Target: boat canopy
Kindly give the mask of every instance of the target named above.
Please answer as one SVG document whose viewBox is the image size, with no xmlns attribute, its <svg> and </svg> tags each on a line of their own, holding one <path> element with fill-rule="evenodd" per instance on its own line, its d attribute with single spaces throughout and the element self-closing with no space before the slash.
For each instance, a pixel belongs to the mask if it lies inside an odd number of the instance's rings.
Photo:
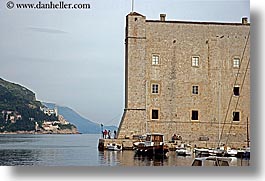
<svg viewBox="0 0 265 181">
<path fill-rule="evenodd" d="M 195 158 L 192 164 L 192 166 L 229 166 L 229 162 L 230 163 L 232 159 L 227 157 L 201 157 L 199 158 Z"/>
</svg>

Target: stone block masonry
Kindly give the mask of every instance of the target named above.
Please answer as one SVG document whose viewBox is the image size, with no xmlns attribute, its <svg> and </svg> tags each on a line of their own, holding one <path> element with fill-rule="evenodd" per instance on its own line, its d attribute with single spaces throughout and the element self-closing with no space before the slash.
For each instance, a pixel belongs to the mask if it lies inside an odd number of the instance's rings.
<svg viewBox="0 0 265 181">
<path fill-rule="evenodd" d="M 170 140 L 173 134 L 181 135 L 185 142 L 195 143 L 202 137 L 208 137 L 210 142 L 215 143 L 220 139 L 222 143 L 226 143 L 227 138 L 233 145 L 244 146 L 246 143 L 250 122 L 250 39 L 249 35 L 250 25 L 244 17 L 240 23 L 201 22 L 166 21 L 166 14 L 161 15 L 160 20 L 146 20 L 146 16 L 133 12 L 126 16 L 125 59 L 125 108 L 118 132 L 118 139 L 131 138 L 135 135 L 156 132 L 163 133 L 166 140 Z"/>
</svg>

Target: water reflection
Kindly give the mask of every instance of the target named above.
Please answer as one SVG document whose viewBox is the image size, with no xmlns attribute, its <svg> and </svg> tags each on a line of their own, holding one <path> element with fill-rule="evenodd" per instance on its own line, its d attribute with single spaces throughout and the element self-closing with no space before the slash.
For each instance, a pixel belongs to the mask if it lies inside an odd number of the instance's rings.
<svg viewBox="0 0 265 181">
<path fill-rule="evenodd" d="M 97 140 L 95 135 L 0 135 L 0 165 L 10 166 L 21 165 L 30 165 L 53 166 L 98 166 L 97 155 L 96 142 Z"/>
<path fill-rule="evenodd" d="M 134 163 L 135 163 L 139 166 L 161 166 L 168 165 L 168 159 L 166 158 L 155 158 L 147 157 L 139 156 L 135 156 L 134 159 Z"/>
<path fill-rule="evenodd" d="M 120 164 L 120 160 L 122 160 L 122 155 L 123 153 L 119 151 L 99 151 L 99 161 L 100 163 L 98 164 L 105 166 L 115 166 Z"/>
<path fill-rule="evenodd" d="M 19 165 L 58 166 L 190 166 L 193 160 L 193 157 L 180 157 L 176 155 L 176 152 L 172 151 L 169 152 L 169 157 L 165 159 L 144 157 L 135 155 L 134 151 L 105 151 L 99 152 L 97 149 L 98 139 L 100 135 L 87 135 L 82 135 L 0 135 L 0 165 L 13 166 Z M 249 161 L 233 158 L 232 162 L 232 166 L 250 166 Z"/>
<path fill-rule="evenodd" d="M 135 155 L 135 151 L 125 151 L 127 150 L 119 152 L 120 151 L 103 151 L 99 152 L 100 163 L 101 165 L 120 166 L 189 166 L 191 163 L 193 159 L 192 157 L 177 157 L 175 153 L 176 152 L 169 152 L 169 157 L 167 158 L 162 158 L 148 157 Z"/>
<path fill-rule="evenodd" d="M 159 158 L 139 156 L 135 155 L 134 151 L 100 151 L 102 152 L 97 152 L 99 153 L 100 163 L 101 165 L 112 166 L 191 166 L 192 163 L 194 158 L 193 156 L 187 156 L 185 157 L 181 156 L 177 156 L 175 152 L 174 151 L 170 151 L 168 157 L 166 158 Z M 249 160 L 245 160 L 239 159 L 232 157 L 232 161 L 230 166 L 249 166 L 250 164 Z"/>
<path fill-rule="evenodd" d="M 40 153 L 40 151 L 36 150 L 17 150 L 3 149 L 5 150 L 0 150 L 0 165 L 12 166 L 23 165 L 35 165 L 40 161 L 39 157 Z"/>
</svg>

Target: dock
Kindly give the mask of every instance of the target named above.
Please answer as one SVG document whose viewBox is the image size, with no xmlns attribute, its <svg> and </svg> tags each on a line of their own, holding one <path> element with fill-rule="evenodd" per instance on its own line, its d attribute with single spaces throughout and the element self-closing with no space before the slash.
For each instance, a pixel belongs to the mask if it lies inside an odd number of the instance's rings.
<svg viewBox="0 0 265 181">
<path fill-rule="evenodd" d="M 100 151 L 107 150 L 107 145 L 110 144 L 115 143 L 121 145 L 123 150 L 133 150 L 133 143 L 138 141 L 140 140 L 134 139 L 106 139 L 100 138 L 98 142 L 98 150 Z M 176 146 L 178 146 L 182 144 L 186 144 L 186 143 L 190 144 L 192 148 L 196 147 L 201 148 L 212 148 L 216 147 L 216 142 L 198 141 L 194 141 L 190 142 L 186 141 L 166 141 L 165 143 L 168 147 L 170 151 L 174 151 L 176 150 Z M 241 144 L 237 143 L 233 143 L 228 146 L 232 147 L 237 148 L 241 148 L 244 146 Z"/>
</svg>

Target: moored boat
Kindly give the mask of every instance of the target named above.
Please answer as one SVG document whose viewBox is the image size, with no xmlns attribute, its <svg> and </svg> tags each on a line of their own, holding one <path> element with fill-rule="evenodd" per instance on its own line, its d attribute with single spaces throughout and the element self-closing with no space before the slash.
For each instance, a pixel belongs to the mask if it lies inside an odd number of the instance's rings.
<svg viewBox="0 0 265 181">
<path fill-rule="evenodd" d="M 193 161 L 192 166 L 229 166 L 231 161 L 232 161 L 232 159 L 227 157 L 222 157 L 212 156 L 210 157 L 203 157 L 195 158 Z"/>
<path fill-rule="evenodd" d="M 247 147 L 245 151 L 244 158 L 250 159 L 250 147 Z"/>
<path fill-rule="evenodd" d="M 194 148 L 195 157 L 205 157 L 210 156 L 209 149 L 207 148 Z"/>
<path fill-rule="evenodd" d="M 212 156 L 220 156 L 220 157 L 224 156 L 225 152 L 224 147 L 219 147 L 215 148 L 211 151 L 213 152 Z"/>
<path fill-rule="evenodd" d="M 114 143 L 108 143 L 106 147 L 107 147 L 107 150 L 114 151 L 121 151 L 122 150 L 122 146 L 118 144 Z"/>
<path fill-rule="evenodd" d="M 250 159 L 250 147 L 246 147 L 248 148 L 238 149 L 237 152 L 236 157 L 239 158 Z"/>
<path fill-rule="evenodd" d="M 134 144 L 134 147 L 136 155 L 147 156 L 166 156 L 169 150 L 167 145 L 165 145 L 164 140 L 164 135 L 159 133 L 149 133 L 147 134 L 146 135 L 146 140 L 137 144 L 138 145 Z"/>
<path fill-rule="evenodd" d="M 228 147 L 226 151 L 225 152 L 224 156 L 231 157 L 235 157 L 237 154 L 239 152 L 235 149 Z"/>
<path fill-rule="evenodd" d="M 177 156 L 190 156 L 192 153 L 191 149 L 188 145 L 184 144 L 182 144 L 178 147 L 176 147 L 176 152 Z"/>
</svg>

